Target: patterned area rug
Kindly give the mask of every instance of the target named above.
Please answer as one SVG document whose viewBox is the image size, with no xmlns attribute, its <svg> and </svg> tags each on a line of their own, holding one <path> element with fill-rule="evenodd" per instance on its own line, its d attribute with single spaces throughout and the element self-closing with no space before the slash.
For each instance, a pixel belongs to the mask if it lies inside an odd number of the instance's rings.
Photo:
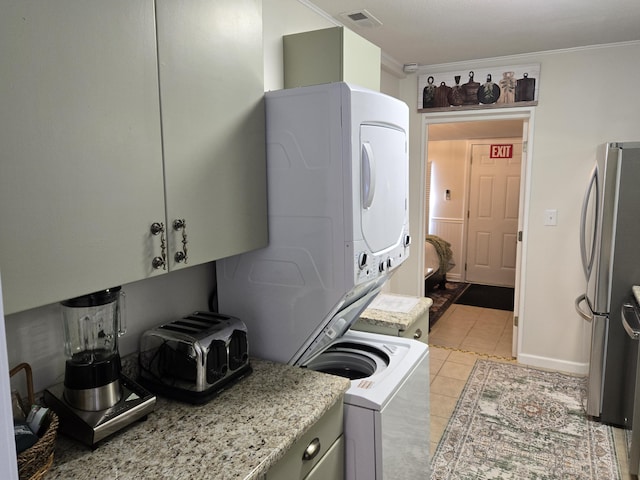
<svg viewBox="0 0 640 480">
<path fill-rule="evenodd" d="M 581 402 L 586 390 L 586 380 L 582 377 L 544 371 L 519 365 L 479 359 L 476 363 L 431 462 L 431 480 L 458 479 L 508 479 L 617 480 L 621 478 L 614 446 L 612 427 L 587 419 Z"/>
<path fill-rule="evenodd" d="M 469 283 L 459 282 L 446 282 L 445 289 L 434 288 L 432 291 L 427 292 L 425 296 L 432 299 L 433 304 L 430 308 L 429 315 L 430 330 L 436 322 L 444 313 L 455 300 L 459 298 L 469 286 Z"/>
</svg>

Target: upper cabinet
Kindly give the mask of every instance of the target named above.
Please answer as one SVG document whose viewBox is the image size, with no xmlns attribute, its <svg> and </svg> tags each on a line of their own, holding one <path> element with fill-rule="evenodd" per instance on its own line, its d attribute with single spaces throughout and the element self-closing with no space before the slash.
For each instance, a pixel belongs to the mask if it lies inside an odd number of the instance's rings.
<svg viewBox="0 0 640 480">
<path fill-rule="evenodd" d="M 168 259 L 170 269 L 198 264 L 265 246 L 267 242 L 267 222 L 264 95 L 261 2 L 253 0 L 157 0 L 158 52 L 167 219 Z M 174 228 L 175 221 L 186 220 L 186 228 Z M 180 260 L 185 238 L 187 251 L 186 260 Z"/>
<path fill-rule="evenodd" d="M 157 1 L 157 9 L 152 0 L 73 1 L 12 0 L 4 2 L 0 22 L 0 52 L 4 64 L 0 93 L 3 107 L 0 111 L 0 221 L 0 262 L 6 314 L 149 277 L 181 266 L 195 265 L 267 244 L 262 57 L 261 1 Z"/>
<path fill-rule="evenodd" d="M 342 27 L 333 27 L 324 29 L 283 36 L 284 72 L 284 86 L 288 88 L 341 81 L 345 81 L 380 92 L 381 62 L 381 52 L 380 48 L 346 28 Z"/>
</svg>

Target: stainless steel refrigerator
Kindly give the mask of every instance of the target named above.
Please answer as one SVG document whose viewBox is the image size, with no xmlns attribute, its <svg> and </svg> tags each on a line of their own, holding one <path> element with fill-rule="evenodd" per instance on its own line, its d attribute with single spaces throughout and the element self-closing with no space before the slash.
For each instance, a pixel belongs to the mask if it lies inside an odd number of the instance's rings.
<svg viewBox="0 0 640 480">
<path fill-rule="evenodd" d="M 580 243 L 582 260 L 586 282 L 586 291 L 576 299 L 576 310 L 587 321 L 591 323 L 592 332 L 588 387 L 586 402 L 587 414 L 599 418 L 602 422 L 631 429 L 633 415 L 636 365 L 638 350 L 638 342 L 632 341 L 625 331 L 621 313 L 622 307 L 631 294 L 632 286 L 640 283 L 640 142 L 619 143 L 608 143 L 601 148 L 585 193 L 582 210 Z"/>
</svg>

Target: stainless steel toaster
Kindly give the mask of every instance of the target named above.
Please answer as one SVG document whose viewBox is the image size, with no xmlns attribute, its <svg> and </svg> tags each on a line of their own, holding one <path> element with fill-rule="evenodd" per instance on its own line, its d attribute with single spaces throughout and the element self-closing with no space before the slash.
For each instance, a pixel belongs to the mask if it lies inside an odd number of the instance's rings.
<svg viewBox="0 0 640 480">
<path fill-rule="evenodd" d="M 139 342 L 139 382 L 154 393 L 192 403 L 203 403 L 208 401 L 233 383 L 251 372 L 246 324 L 237 318 L 217 313 L 197 311 L 178 320 L 158 326 L 143 333 Z"/>
</svg>

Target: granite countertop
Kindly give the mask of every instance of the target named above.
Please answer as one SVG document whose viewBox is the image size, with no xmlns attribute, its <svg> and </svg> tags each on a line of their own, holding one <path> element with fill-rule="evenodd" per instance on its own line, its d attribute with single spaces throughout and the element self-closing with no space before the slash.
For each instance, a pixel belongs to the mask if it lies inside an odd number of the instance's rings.
<svg viewBox="0 0 640 480">
<path fill-rule="evenodd" d="M 308 429 L 328 411 L 350 386 L 349 379 L 257 359 L 251 359 L 253 372 L 209 402 L 203 405 L 192 405 L 158 397 L 155 409 L 145 421 L 136 423 L 100 443 L 95 451 L 62 435 L 57 437 L 54 463 L 46 479 L 92 479 L 96 478 L 141 479 L 183 479 L 187 478 L 244 479 L 257 479 L 267 472 Z"/>
<path fill-rule="evenodd" d="M 385 327 L 397 328 L 398 330 L 405 331 L 418 319 L 428 311 L 433 302 L 429 297 L 415 297 L 403 295 L 391 294 L 381 294 L 360 316 L 358 322 Z M 412 307 L 408 309 L 405 307 Z"/>
</svg>

